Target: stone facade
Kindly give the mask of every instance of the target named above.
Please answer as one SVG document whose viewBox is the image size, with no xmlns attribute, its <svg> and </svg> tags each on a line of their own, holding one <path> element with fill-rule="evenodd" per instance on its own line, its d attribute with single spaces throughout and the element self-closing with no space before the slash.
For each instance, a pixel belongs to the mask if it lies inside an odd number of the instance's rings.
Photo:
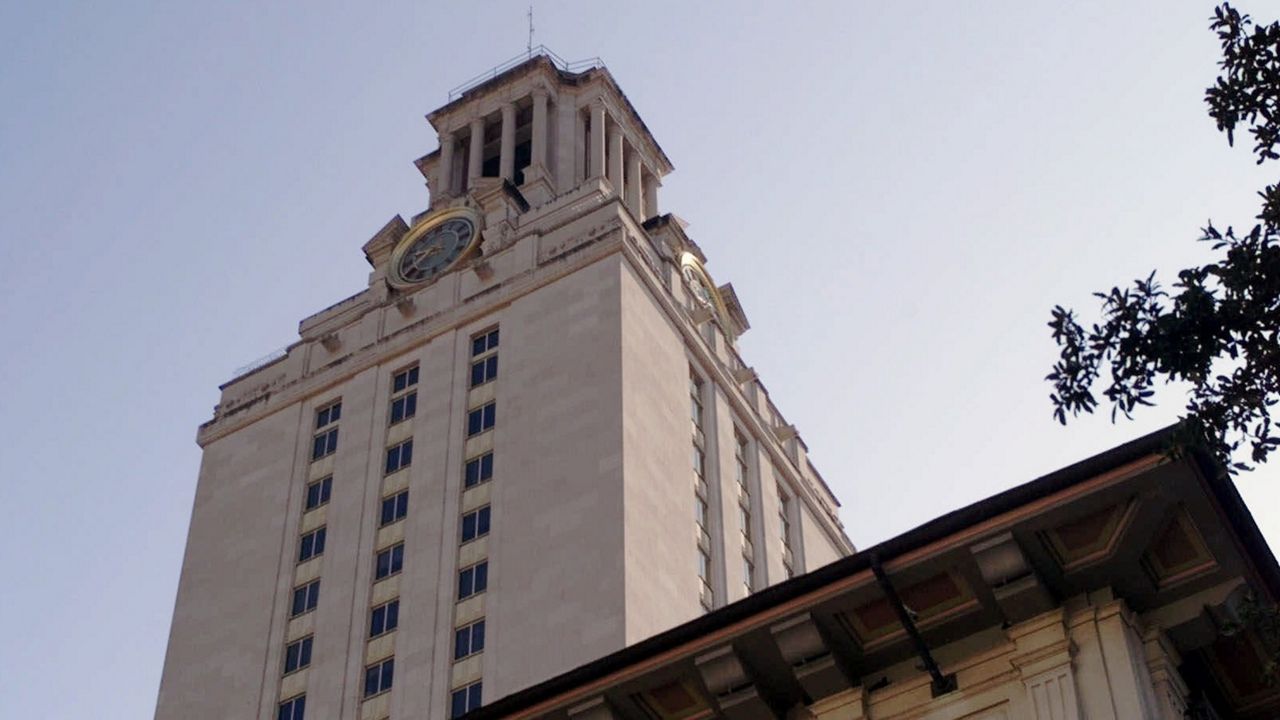
<svg viewBox="0 0 1280 720">
<path fill-rule="evenodd" d="M 653 635 L 852 551 L 836 517 L 837 502 L 807 459 L 804 445 L 734 348 L 748 324 L 732 288 L 711 284 L 703 254 L 675 217 L 657 213 L 658 186 L 671 165 L 606 69 L 568 72 L 547 57 L 536 57 L 473 89 L 428 117 L 440 134 L 440 149 L 418 161 L 431 193 L 431 206 L 411 223 L 395 217 L 363 247 L 372 268 L 368 288 L 300 322 L 299 339 L 283 354 L 222 385 L 221 401 L 197 435 L 204 452 L 156 714 L 159 719 L 275 718 L 304 705 L 308 718 L 447 718 L 456 694 L 483 683 L 470 702 L 500 697 Z M 480 237 L 431 283 L 397 283 L 395 262 L 413 235 L 453 208 L 475 213 Z M 483 620 L 483 650 L 455 659 L 455 632 Z M 690 432 L 690 374 L 702 381 L 703 427 Z M 470 483 L 468 463 L 491 453 L 492 480 Z M 473 363 L 497 354 L 497 379 L 474 383 Z M 689 459 L 695 445 L 705 456 L 705 489 L 699 491 Z M 698 492 L 715 499 L 701 524 L 693 511 Z M 697 561 L 701 545 L 712 553 L 704 590 Z M 398 604 L 395 630 L 373 633 L 386 619 L 390 601 Z M 476 580 L 479 563 L 485 563 L 487 588 L 464 594 Z M 477 356 L 474 342 L 496 329 L 493 346 Z M 472 414 L 496 409 L 476 433 Z M 396 514 L 396 498 L 407 490 L 407 510 Z"/>
</svg>

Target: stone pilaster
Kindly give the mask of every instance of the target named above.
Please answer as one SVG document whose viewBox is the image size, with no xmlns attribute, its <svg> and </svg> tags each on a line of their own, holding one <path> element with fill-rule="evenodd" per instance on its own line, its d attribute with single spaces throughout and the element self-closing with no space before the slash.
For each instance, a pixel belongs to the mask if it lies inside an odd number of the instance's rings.
<svg viewBox="0 0 1280 720">
<path fill-rule="evenodd" d="M 590 105 L 590 146 L 587 150 L 589 167 L 587 174 L 587 178 L 597 178 L 604 177 L 605 171 L 606 127 L 606 116 L 604 103 L 602 99 L 597 99 Z"/>
<path fill-rule="evenodd" d="M 482 176 L 482 172 L 484 137 L 484 119 L 475 117 L 470 124 L 470 145 L 467 177 L 469 186 L 474 187 L 475 181 Z"/>
<path fill-rule="evenodd" d="M 514 157 L 516 122 L 516 106 L 512 103 L 504 103 L 501 108 L 501 122 L 499 174 L 502 179 L 514 182 Z"/>
<path fill-rule="evenodd" d="M 1146 662 L 1151 677 L 1158 717 L 1162 720 L 1181 720 L 1185 717 L 1189 690 L 1177 669 L 1181 662 L 1180 655 L 1166 635 L 1157 628 L 1149 628 L 1144 636 L 1144 647 Z"/>
<path fill-rule="evenodd" d="M 1027 717 L 1031 720 L 1080 720 L 1081 716 L 1075 675 L 1073 671 L 1073 648 L 1064 620 L 1064 613 L 1060 609 L 1046 613 L 1026 622 L 1012 626 L 1006 633 L 1017 649 L 1011 661 L 1018 671 L 1026 693 Z"/>
</svg>

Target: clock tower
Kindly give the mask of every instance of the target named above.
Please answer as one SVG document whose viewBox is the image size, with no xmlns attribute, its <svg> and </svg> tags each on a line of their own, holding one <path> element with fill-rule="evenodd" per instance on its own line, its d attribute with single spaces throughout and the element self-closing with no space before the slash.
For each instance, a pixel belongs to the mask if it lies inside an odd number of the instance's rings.
<svg viewBox="0 0 1280 720">
<path fill-rule="evenodd" d="M 226 382 L 212 418 L 197 431 L 203 456 L 157 709 L 159 720 L 279 719 L 446 720 L 850 553 L 831 492 L 806 457 L 806 447 L 736 348 L 749 324 L 733 287 L 713 281 L 706 257 L 677 217 L 659 212 L 659 190 L 672 165 L 610 73 L 598 61 L 568 64 L 546 51 L 503 66 L 451 94 L 448 103 L 428 115 L 440 147 L 415 162 L 430 189 L 427 209 L 408 221 L 396 215 L 362 246 L 371 270 L 367 287 L 300 322 L 296 342 Z"/>
</svg>

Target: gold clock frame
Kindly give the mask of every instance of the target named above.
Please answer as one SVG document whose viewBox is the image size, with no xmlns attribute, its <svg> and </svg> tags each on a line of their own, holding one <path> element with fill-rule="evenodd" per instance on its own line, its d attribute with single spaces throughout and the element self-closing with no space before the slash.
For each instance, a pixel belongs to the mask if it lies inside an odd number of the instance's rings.
<svg viewBox="0 0 1280 720">
<path fill-rule="evenodd" d="M 392 252 L 389 271 L 387 277 L 389 284 L 400 289 L 418 286 L 433 282 L 445 274 L 451 272 L 473 256 L 481 243 L 481 219 L 479 213 L 468 207 L 456 207 L 442 210 L 432 214 L 422 220 L 401 239 Z M 459 217 L 467 218 L 472 224 L 474 231 L 468 244 L 453 262 L 429 279 L 414 281 L 407 280 L 401 274 L 400 266 L 404 256 L 410 247 L 426 234 L 443 223 Z"/>
<path fill-rule="evenodd" d="M 732 335 L 728 309 L 722 298 L 716 285 L 695 255 L 687 251 L 682 253 L 680 260 L 681 272 L 682 276 L 685 267 L 691 268 L 700 278 L 711 295 L 713 308 L 719 322 L 726 333 Z"/>
</svg>

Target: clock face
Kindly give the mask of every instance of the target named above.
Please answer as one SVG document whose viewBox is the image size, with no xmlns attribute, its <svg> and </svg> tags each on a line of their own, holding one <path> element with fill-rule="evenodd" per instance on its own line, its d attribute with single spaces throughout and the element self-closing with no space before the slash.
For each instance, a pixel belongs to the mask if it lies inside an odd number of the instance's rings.
<svg viewBox="0 0 1280 720">
<path fill-rule="evenodd" d="M 401 255 L 397 268 L 399 278 L 406 283 L 420 283 L 433 278 L 448 268 L 471 246 L 476 234 L 475 222 L 466 215 L 447 219 L 431 228 L 414 241 Z"/>
<path fill-rule="evenodd" d="M 682 274 L 689 289 L 698 303 L 704 306 L 710 306 L 712 303 L 712 295 L 710 290 L 700 275 L 693 267 L 687 265 L 682 269 Z"/>
</svg>

